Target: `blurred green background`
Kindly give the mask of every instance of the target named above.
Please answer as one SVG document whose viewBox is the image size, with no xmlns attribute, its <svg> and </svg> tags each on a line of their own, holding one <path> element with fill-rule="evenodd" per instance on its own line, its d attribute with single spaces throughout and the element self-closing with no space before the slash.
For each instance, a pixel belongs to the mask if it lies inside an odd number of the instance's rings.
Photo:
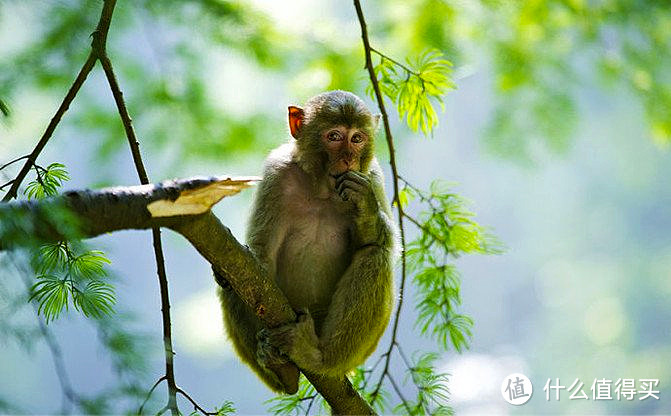
<svg viewBox="0 0 671 416">
<path fill-rule="evenodd" d="M 458 414 L 671 414 L 671 172 L 671 6 L 668 1 L 599 0 L 505 1 L 400 0 L 363 2 L 374 47 L 402 61 L 430 48 L 441 50 L 454 65 L 455 91 L 448 93 L 439 126 L 429 138 L 411 132 L 391 113 L 402 175 L 425 188 L 437 177 L 458 183 L 456 191 L 473 200 L 478 221 L 491 227 L 508 248 L 502 256 L 461 258 L 463 310 L 476 320 L 471 349 L 463 354 L 445 353 L 441 368 L 451 374 L 452 405 Z M 266 152 L 288 139 L 286 108 L 326 89 L 348 89 L 364 97 L 367 84 L 358 24 L 352 4 L 334 1 L 118 1 L 107 47 L 128 102 L 151 179 L 218 174 L 259 175 Z M 7 114 L 0 114 L 0 164 L 31 151 L 89 52 L 89 36 L 98 19 L 102 1 L 1 0 L 0 5 L 0 99 Z M 209 267 L 181 237 L 166 232 L 166 254 L 174 316 L 177 381 L 208 407 L 231 399 L 240 413 L 265 413 L 270 394 L 234 357 L 222 333 Z M 100 67 L 96 67 L 39 161 L 65 163 L 72 177 L 67 189 L 137 183 L 120 122 Z M 16 300 L 23 288 L 12 263 L 0 253 L 0 405 L 9 413 L 54 413 L 62 395 L 48 352 L 36 334 L 32 308 Z M 91 240 L 112 259 L 120 310 L 133 312 L 132 328 L 145 336 L 146 368 L 138 373 L 146 389 L 162 373 L 159 300 L 149 235 L 145 232 L 124 232 Z M 91 395 L 119 382 L 119 376 L 95 338 L 101 333 L 84 318 L 72 313 L 49 325 L 60 343 L 73 387 Z M 659 378 L 660 400 L 608 401 L 545 400 L 544 383 L 558 377 L 566 387 L 579 377 L 588 396 L 593 379 Z M 524 372 L 534 384 L 534 395 L 526 405 L 515 407 L 503 401 L 499 388 L 506 374 Z M 237 236 L 242 237 L 252 192 L 222 202 L 215 211 Z M 409 303 L 399 329 L 404 350 L 434 350 L 432 341 L 416 337 Z M 388 171 L 385 142 L 378 136 L 378 155 Z M 14 170 L 0 171 L 0 183 L 13 178 Z"/>
</svg>

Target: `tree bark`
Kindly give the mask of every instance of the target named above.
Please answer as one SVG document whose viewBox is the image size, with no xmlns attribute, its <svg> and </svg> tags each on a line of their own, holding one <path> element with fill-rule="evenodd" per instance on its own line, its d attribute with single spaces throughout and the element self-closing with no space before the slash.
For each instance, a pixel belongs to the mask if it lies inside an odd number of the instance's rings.
<svg viewBox="0 0 671 416">
<path fill-rule="evenodd" d="M 233 178 L 211 177 L 182 179 L 147 185 L 109 188 L 100 190 L 75 190 L 47 199 L 0 203 L 0 251 L 18 247 L 73 238 L 86 238 L 120 230 L 165 227 L 182 234 L 213 267 L 216 271 L 225 276 L 233 289 L 268 327 L 275 327 L 296 321 L 296 316 L 283 293 L 260 265 L 248 247 L 241 244 L 209 209 L 224 197 L 235 194 L 255 182 L 258 178 Z M 336 378 L 304 373 L 329 404 L 335 414 L 374 414 L 372 408 L 354 389 L 346 377 Z"/>
</svg>

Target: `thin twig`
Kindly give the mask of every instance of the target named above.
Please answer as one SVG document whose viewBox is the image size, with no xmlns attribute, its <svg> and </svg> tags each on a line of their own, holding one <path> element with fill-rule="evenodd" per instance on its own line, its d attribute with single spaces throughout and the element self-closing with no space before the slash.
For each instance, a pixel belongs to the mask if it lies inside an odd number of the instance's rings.
<svg viewBox="0 0 671 416">
<path fill-rule="evenodd" d="M 172 415 L 175 416 L 179 414 L 176 397 L 178 389 L 175 382 L 173 358 L 174 354 L 172 344 L 169 293 L 168 283 L 160 233 L 160 228 L 154 227 L 152 231 L 152 237 L 161 297 L 164 349 L 166 368 L 166 379 L 168 386 L 168 402 L 167 406 L 170 410 Z M 136 170 L 141 184 L 149 184 L 149 179 L 143 163 L 136 135 L 133 128 L 131 119 L 111 63 L 106 53 L 106 38 L 107 32 L 100 32 L 99 37 L 94 34 L 93 50 L 100 61 L 112 92 L 128 141 Z M 105 7 L 109 8 L 110 20 L 117 0 L 105 0 Z"/>
<path fill-rule="evenodd" d="M 442 237 L 438 235 L 432 230 L 428 227 L 420 223 L 418 220 L 404 212 L 404 217 L 406 218 L 424 232 L 428 234 L 435 240 L 439 242 L 444 244 L 446 240 Z"/>
<path fill-rule="evenodd" d="M 410 215 L 404 212 L 404 216 L 411 222 L 421 229 L 424 229 L 424 225 L 423 225 L 416 219 Z"/>
<path fill-rule="evenodd" d="M 11 161 L 6 163 L 1 166 L 0 165 L 0 170 L 2 170 L 14 163 L 27 158 L 31 155 L 25 155 L 23 156 L 22 156 L 12 160 Z"/>
<path fill-rule="evenodd" d="M 5 196 L 3 197 L 2 202 L 7 202 L 17 197 L 19 187 L 29 172 L 32 165 L 34 165 L 38 157 L 50 139 L 65 113 L 71 104 L 93 68 L 97 59 L 96 50 L 100 48 L 100 44 L 104 47 L 108 33 L 115 1 L 111 1 L 105 0 L 103 6 L 100 18 L 97 25 L 96 29 L 93 33 L 92 49 L 77 76 L 42 136 L 14 180 L 11 187 Z"/>
<path fill-rule="evenodd" d="M 140 415 L 142 414 L 145 405 L 146 405 L 150 398 L 153 392 L 160 383 L 166 379 L 166 376 L 164 375 L 157 380 L 151 388 L 147 394 L 147 395 L 145 399 L 139 408 L 137 414 Z"/>
<path fill-rule="evenodd" d="M 19 186 L 29 172 L 31 167 L 35 162 L 42 151 L 53 134 L 62 117 L 68 109 L 93 67 L 96 59 L 92 52 L 88 57 L 61 104 L 54 115 L 42 136 L 14 180 L 11 187 L 5 196 L 3 197 L 2 202 L 6 202 L 17 197 Z"/>
<path fill-rule="evenodd" d="M 15 179 L 13 179 L 0 186 L 0 190 L 1 190 L 15 182 Z"/>
<path fill-rule="evenodd" d="M 310 399 L 307 409 L 305 413 L 305 416 L 309 416 L 309 412 L 315 401 L 316 397 L 316 395 L 312 395 L 307 397 Z"/>
<path fill-rule="evenodd" d="M 408 370 L 414 370 L 414 366 L 411 363 L 407 356 L 402 349 L 400 345 L 397 345 L 397 347 L 398 351 Z"/>
<path fill-rule="evenodd" d="M 41 167 L 36 164 L 33 165 L 33 166 L 35 170 L 37 182 L 44 188 L 46 188 L 46 186 L 44 182 L 43 181 L 42 174 L 47 170 L 43 168 L 42 167 L 43 170 L 41 174 L 40 169 Z"/>
<path fill-rule="evenodd" d="M 370 370 L 365 370 L 365 372 L 369 373 L 372 375 L 375 370 L 377 367 L 385 357 L 386 353 L 382 354 L 371 368 Z M 365 377 L 361 389 L 363 391 L 365 391 L 367 387 L 368 383 L 368 377 Z"/>
<path fill-rule="evenodd" d="M 194 407 L 194 410 L 198 411 L 207 416 L 215 415 L 217 414 L 216 410 L 215 412 L 208 412 L 195 402 L 195 400 L 193 399 L 184 391 L 180 388 L 178 386 L 176 392 L 180 394 L 183 396 L 188 400 L 189 400 Z"/>
<path fill-rule="evenodd" d="M 420 391 L 425 389 L 417 380 L 416 375 L 416 367 L 412 365 L 406 354 L 405 354 L 400 345 L 397 345 L 397 349 L 408 370 L 410 371 L 412 380 L 414 385 Z M 424 400 L 424 396 L 422 395 L 418 404 L 424 408 L 426 414 L 430 413 L 428 410 L 428 403 Z"/>
<path fill-rule="evenodd" d="M 403 405 L 409 414 L 413 413 L 409 406 L 407 401 L 403 395 L 399 387 L 394 379 L 391 375 L 392 374 L 387 373 L 386 376 L 389 380 L 396 393 L 399 397 L 400 398 Z"/>
<path fill-rule="evenodd" d="M 354 0 L 354 4 L 360 25 L 365 54 L 365 66 L 368 71 L 369 75 L 375 94 L 377 103 L 382 116 L 387 144 L 389 152 L 390 162 L 392 174 L 392 180 L 394 192 L 393 199 L 398 212 L 398 224 L 401 242 L 401 278 L 398 304 L 395 313 L 392 334 L 382 374 L 372 395 L 371 404 L 376 400 L 385 375 L 388 373 L 392 350 L 395 344 L 403 301 L 403 296 L 405 291 L 406 275 L 405 234 L 403 219 L 404 219 L 404 211 L 400 200 L 399 187 L 399 176 L 396 163 L 393 139 L 385 106 L 383 97 L 378 82 L 372 62 L 371 53 L 371 48 L 368 36 L 367 27 L 361 5 L 359 0 Z"/>
<path fill-rule="evenodd" d="M 423 194 L 423 191 L 417 187 L 415 186 L 401 175 L 399 175 L 398 178 L 407 186 L 415 191 L 419 194 Z"/>
<path fill-rule="evenodd" d="M 166 368 L 166 379 L 168 386 L 168 402 L 167 406 L 170 410 L 172 415 L 175 416 L 179 414 L 176 396 L 178 389 L 175 382 L 173 358 L 174 354 L 171 336 L 171 323 L 168 282 L 166 273 L 160 233 L 160 228 L 154 227 L 152 231 L 152 237 L 161 297 L 164 349 Z M 106 41 L 107 31 L 94 33 L 93 49 L 103 68 L 111 90 L 127 137 L 136 170 L 140 180 L 141 184 L 149 184 L 149 179 L 141 157 L 139 146 L 125 102 L 111 63 L 106 53 Z M 105 0 L 105 8 L 109 9 L 110 20 L 117 0 Z"/>
<path fill-rule="evenodd" d="M 12 183 L 11 187 L 5 196 L 3 197 L 2 202 L 6 202 L 17 197 L 19 187 L 29 172 L 31 167 L 35 162 L 49 140 L 52 136 L 54 131 L 72 102 L 95 64 L 96 58 L 92 52 L 88 57 L 70 88 L 42 136 Z M 103 17 L 101 14 L 101 21 Z"/>
<path fill-rule="evenodd" d="M 409 74 L 414 75 L 421 79 L 421 75 L 420 73 L 413 70 L 407 66 L 394 59 L 383 53 L 372 47 L 370 47 L 370 51 L 377 54 L 378 55 L 384 59 L 388 60 L 401 68 Z"/>
</svg>

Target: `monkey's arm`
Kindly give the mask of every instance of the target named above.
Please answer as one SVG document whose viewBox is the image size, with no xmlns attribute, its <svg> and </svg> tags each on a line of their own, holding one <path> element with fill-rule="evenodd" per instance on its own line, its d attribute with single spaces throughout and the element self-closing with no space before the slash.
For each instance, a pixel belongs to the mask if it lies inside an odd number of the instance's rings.
<svg viewBox="0 0 671 416">
<path fill-rule="evenodd" d="M 299 322 L 273 331 L 272 341 L 301 368 L 318 373 L 339 376 L 363 362 L 374 350 L 388 323 L 393 301 L 392 259 L 395 235 L 393 223 L 388 215 L 388 205 L 383 191 L 381 174 L 376 172 L 358 183 L 355 177 L 339 189 L 342 196 L 345 187 L 349 190 L 347 199 L 363 207 L 355 221 L 355 232 L 358 236 L 352 261 L 337 286 L 319 336 L 315 332 L 313 320 L 309 315 L 302 316 Z M 366 209 L 363 199 L 372 197 L 375 201 L 368 200 Z"/>
<path fill-rule="evenodd" d="M 282 374 L 278 376 L 259 362 L 260 355 L 264 357 L 265 364 L 281 364 L 278 356 L 269 356 L 267 348 L 259 354 L 259 344 L 257 336 L 263 325 L 253 312 L 232 290 L 220 289 L 218 292 L 224 312 L 224 320 L 227 332 L 240 358 L 273 390 L 291 393 L 295 392 L 297 384 L 298 373 Z M 273 160 L 267 160 L 264 172 L 264 176 L 256 195 L 248 229 L 247 242 L 262 266 L 270 275 L 274 276 L 275 259 L 284 228 L 279 226 L 277 215 L 280 211 L 278 207 L 281 189 L 278 184 L 279 174 L 277 167 Z"/>
<path fill-rule="evenodd" d="M 247 232 L 247 243 L 252 251 L 271 277 L 275 276 L 276 260 L 281 243 L 287 230 L 286 224 L 280 220 L 282 191 L 280 180 L 281 171 L 274 165 L 274 161 L 269 161 L 266 166 L 262 182 L 257 193 Z"/>
</svg>

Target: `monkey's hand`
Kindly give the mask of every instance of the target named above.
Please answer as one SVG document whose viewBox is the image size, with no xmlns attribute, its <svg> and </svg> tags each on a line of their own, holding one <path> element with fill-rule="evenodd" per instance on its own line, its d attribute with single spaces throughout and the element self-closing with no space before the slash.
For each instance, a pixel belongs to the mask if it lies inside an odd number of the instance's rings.
<svg viewBox="0 0 671 416">
<path fill-rule="evenodd" d="M 336 191 L 344 201 L 348 201 L 354 209 L 354 237 L 359 247 L 378 244 L 381 237 L 382 227 L 382 222 L 380 208 L 378 200 L 373 189 L 373 184 L 371 180 L 367 175 L 354 171 L 349 171 L 336 178 Z"/>
<path fill-rule="evenodd" d="M 289 357 L 293 362 L 301 368 L 308 370 L 319 371 L 322 365 L 322 356 L 319 346 L 319 341 L 314 328 L 314 322 L 308 311 L 301 313 L 297 322 L 272 329 L 266 329 L 269 342 L 282 353 Z"/>
<path fill-rule="evenodd" d="M 270 334 L 267 329 L 263 329 L 257 333 L 257 346 L 256 359 L 259 364 L 268 371 L 267 375 L 274 379 L 284 393 L 293 394 L 297 391 L 299 374 L 296 366 L 290 362 L 289 357 L 272 344 L 270 340 Z"/>
<path fill-rule="evenodd" d="M 257 346 L 256 357 L 259 364 L 266 368 L 270 368 L 287 363 L 289 360 L 288 356 L 284 354 L 271 342 L 270 335 L 271 331 L 263 327 L 257 334 Z"/>
</svg>

